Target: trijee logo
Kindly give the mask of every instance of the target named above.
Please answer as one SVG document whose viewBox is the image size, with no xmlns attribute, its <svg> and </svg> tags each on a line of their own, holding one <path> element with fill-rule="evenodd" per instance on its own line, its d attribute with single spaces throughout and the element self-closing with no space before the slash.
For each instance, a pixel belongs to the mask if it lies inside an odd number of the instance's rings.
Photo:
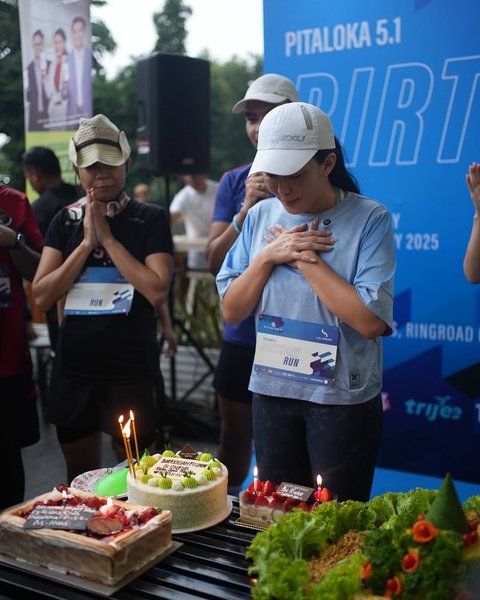
<svg viewBox="0 0 480 600">
<path fill-rule="evenodd" d="M 412 416 L 423 417 L 432 422 L 436 421 L 437 419 L 454 420 L 458 420 L 462 417 L 463 411 L 461 407 L 448 405 L 446 404 L 451 398 L 451 396 L 435 396 L 434 398 L 438 403 L 418 401 L 414 399 L 410 399 L 405 402 L 406 414 Z"/>
</svg>

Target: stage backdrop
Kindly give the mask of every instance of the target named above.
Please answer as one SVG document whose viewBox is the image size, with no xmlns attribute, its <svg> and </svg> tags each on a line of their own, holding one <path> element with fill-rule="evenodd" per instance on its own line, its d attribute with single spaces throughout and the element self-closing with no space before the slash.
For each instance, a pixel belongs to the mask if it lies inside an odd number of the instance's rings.
<svg viewBox="0 0 480 600">
<path fill-rule="evenodd" d="M 65 181 L 73 181 L 73 174 L 68 157 L 68 141 L 78 126 L 80 117 L 92 117 L 92 67 L 91 32 L 89 10 L 90 0 L 19 0 L 19 10 L 24 81 L 25 145 L 27 149 L 33 146 L 46 146 L 52 149 L 59 159 Z M 28 195 L 31 201 L 37 195 L 28 188 Z"/>
<path fill-rule="evenodd" d="M 383 396 L 385 415 L 385 432 L 380 460 L 382 466 L 442 476 L 449 470 L 457 480 L 480 482 L 480 288 L 467 284 L 461 267 L 472 223 L 473 207 L 464 181 L 469 163 L 480 160 L 480 49 L 478 31 L 480 4 L 477 0 L 364 0 L 343 0 L 334 4 L 321 0 L 264 0 L 265 58 L 264 71 L 285 74 L 296 83 L 301 100 L 311 102 L 327 112 L 346 151 L 349 167 L 358 179 L 362 192 L 388 206 L 393 216 L 395 244 L 398 265 L 395 286 L 395 329 L 393 337 L 385 339 Z"/>
</svg>

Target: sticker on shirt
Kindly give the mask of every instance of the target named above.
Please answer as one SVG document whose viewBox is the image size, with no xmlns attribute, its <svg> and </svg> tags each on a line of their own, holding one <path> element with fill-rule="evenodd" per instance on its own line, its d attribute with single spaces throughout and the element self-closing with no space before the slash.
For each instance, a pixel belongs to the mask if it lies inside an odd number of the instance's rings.
<svg viewBox="0 0 480 600">
<path fill-rule="evenodd" d="M 284 318 L 262 314 L 258 318 L 254 364 L 254 368 L 256 372 L 319 385 L 332 386 L 334 379 L 338 341 L 338 328 L 334 326 Z"/>
<path fill-rule="evenodd" d="M 5 309 L 10 307 L 11 303 L 11 289 L 9 276 L 8 265 L 6 264 L 0 264 L 0 309 Z"/>
<path fill-rule="evenodd" d="M 75 315 L 80 316 L 90 315 L 125 314 L 130 312 L 134 290 L 133 286 L 122 276 L 116 268 L 89 267 L 79 277 L 67 295 L 64 311 L 65 315 Z"/>
</svg>

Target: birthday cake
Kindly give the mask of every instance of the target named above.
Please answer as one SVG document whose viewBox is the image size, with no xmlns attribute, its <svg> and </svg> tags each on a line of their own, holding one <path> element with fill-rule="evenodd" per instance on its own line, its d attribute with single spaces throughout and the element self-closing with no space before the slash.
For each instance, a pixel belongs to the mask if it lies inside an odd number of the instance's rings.
<svg viewBox="0 0 480 600">
<path fill-rule="evenodd" d="M 160 454 L 144 457 L 135 471 L 135 479 L 130 472 L 127 476 L 127 492 L 129 500 L 135 503 L 171 511 L 173 518 L 172 527 L 175 532 L 210 526 L 222 520 L 228 516 L 231 506 L 227 496 L 228 472 L 226 467 L 207 452 L 198 452 L 186 445 L 178 454 L 169 449 Z"/>
<path fill-rule="evenodd" d="M 0 514 L 0 555 L 25 563 L 47 568 L 55 572 L 73 575 L 107 585 L 115 585 L 130 574 L 152 563 L 172 546 L 171 531 L 171 513 L 116 500 L 113 501 L 63 486 L 53 491 L 6 510 Z"/>
<path fill-rule="evenodd" d="M 461 506 L 451 478 L 448 474 L 439 490 L 427 490 L 419 488 L 405 493 L 386 493 L 366 503 L 352 501 L 323 503 L 310 512 L 293 511 L 267 530 L 256 535 L 247 551 L 247 557 L 254 562 L 249 574 L 254 578 L 253 598 L 273 598 L 277 600 L 319 598 L 323 600 L 356 600 L 388 597 L 404 600 L 477 600 L 480 587 L 480 496 L 471 497 Z"/>
<path fill-rule="evenodd" d="M 324 487 L 316 489 L 284 482 L 277 486 L 268 480 L 264 482 L 255 479 L 248 488 L 240 493 L 239 498 L 240 515 L 239 523 L 263 529 L 276 522 L 283 516 L 295 509 L 310 512 L 322 503 L 331 501 L 335 498 L 328 488 Z"/>
</svg>

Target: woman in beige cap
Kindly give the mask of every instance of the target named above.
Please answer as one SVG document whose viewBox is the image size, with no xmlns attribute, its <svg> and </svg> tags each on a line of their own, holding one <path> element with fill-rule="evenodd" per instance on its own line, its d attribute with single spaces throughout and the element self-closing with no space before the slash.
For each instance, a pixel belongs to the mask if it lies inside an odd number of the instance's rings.
<svg viewBox="0 0 480 600">
<path fill-rule="evenodd" d="M 56 351 L 47 416 L 57 427 L 57 433 L 66 461 L 69 481 L 79 474 L 101 466 L 101 431 L 113 435 L 120 457 L 123 449 L 118 422 L 121 413 L 128 419 L 130 409 L 134 411 L 139 446 L 143 449 L 152 443 L 157 425 L 155 393 L 159 375 L 159 351 L 156 332 L 157 310 L 166 300 L 171 281 L 173 264 L 173 247 L 167 215 L 161 207 L 131 200 L 124 191 L 130 162 L 130 148 L 124 133 L 102 114 L 89 119 L 82 119 L 78 130 L 70 141 L 69 156 L 86 196 L 58 213 L 49 227 L 39 267 L 32 287 L 39 308 L 46 311 L 57 302 L 63 318 Z"/>
</svg>

